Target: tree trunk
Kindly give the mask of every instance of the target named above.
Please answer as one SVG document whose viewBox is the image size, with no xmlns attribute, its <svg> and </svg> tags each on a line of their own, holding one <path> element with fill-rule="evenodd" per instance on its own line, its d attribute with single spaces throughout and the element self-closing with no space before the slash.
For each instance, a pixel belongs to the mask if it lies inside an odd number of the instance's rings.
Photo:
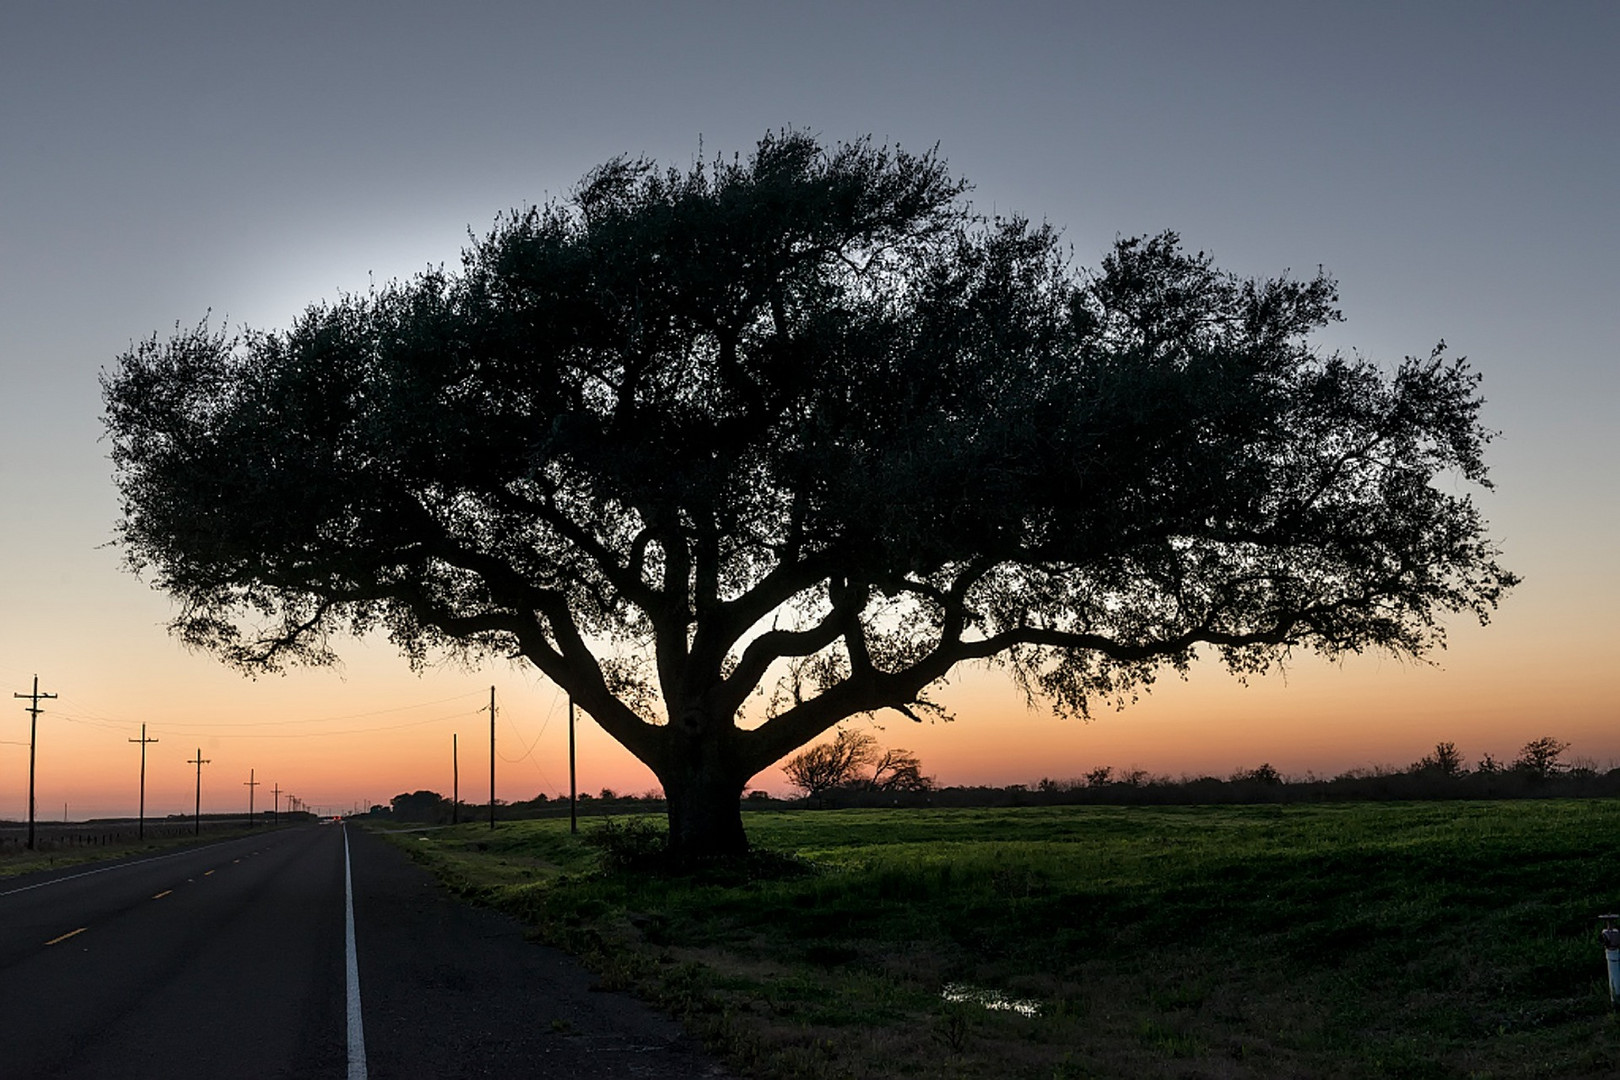
<svg viewBox="0 0 1620 1080">
<path fill-rule="evenodd" d="M 738 857 L 747 853 L 749 844 L 741 822 L 741 796 L 748 777 L 733 758 L 735 730 L 728 721 L 718 723 L 690 714 L 671 727 L 668 757 L 660 774 L 668 806 L 670 856 L 675 865 L 689 865 L 707 860 Z"/>
<path fill-rule="evenodd" d="M 680 783 L 665 782 L 669 824 L 669 852 L 673 862 L 680 867 L 715 859 L 739 857 L 748 852 L 748 841 L 742 825 L 740 806 L 743 783 L 728 777 L 696 777 Z"/>
</svg>

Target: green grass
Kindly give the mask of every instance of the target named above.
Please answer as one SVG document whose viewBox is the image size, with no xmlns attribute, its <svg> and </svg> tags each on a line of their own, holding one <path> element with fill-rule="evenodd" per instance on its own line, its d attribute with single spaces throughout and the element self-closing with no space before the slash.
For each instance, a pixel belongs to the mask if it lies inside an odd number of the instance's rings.
<svg viewBox="0 0 1620 1080">
<path fill-rule="evenodd" d="M 1594 915 L 1620 905 L 1613 841 L 1620 833 L 1620 802 L 1589 800 L 1198 808 L 1049 808 L 758 813 L 745 817 L 755 846 L 793 858 L 760 861 L 754 873 L 734 870 L 678 879 L 598 870 L 598 853 L 554 822 L 507 823 L 494 832 L 474 826 L 398 837 L 465 892 L 527 918 L 541 937 L 580 953 L 609 986 L 634 989 L 679 1014 L 744 1074 L 766 1077 L 1453 1077 L 1620 1075 L 1620 1025 L 1610 1010 Z M 940 997 L 947 984 L 1039 1004 L 1036 1017 Z"/>
<path fill-rule="evenodd" d="M 200 837 L 188 830 L 178 832 L 166 830 L 141 840 L 127 835 L 105 843 L 69 844 L 62 842 L 60 831 L 54 830 L 50 837 L 42 837 L 38 851 L 9 844 L 0 854 L 0 880 L 36 871 L 62 868 L 146 854 L 151 854 L 248 835 L 253 830 L 241 825 L 222 826 L 205 824 Z M 89 835 L 100 835 L 105 832 L 124 833 L 122 827 L 106 830 L 86 825 L 82 831 Z M 259 831 L 270 831 L 267 826 Z"/>
</svg>

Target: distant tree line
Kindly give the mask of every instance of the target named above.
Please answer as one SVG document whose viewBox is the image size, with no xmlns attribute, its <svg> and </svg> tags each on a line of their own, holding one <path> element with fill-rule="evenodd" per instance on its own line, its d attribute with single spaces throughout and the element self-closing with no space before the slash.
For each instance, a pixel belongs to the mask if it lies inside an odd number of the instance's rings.
<svg viewBox="0 0 1620 1080">
<path fill-rule="evenodd" d="M 389 803 L 371 805 L 364 817 L 413 824 L 449 824 L 453 821 L 466 822 L 489 821 L 490 809 L 489 802 L 475 803 L 462 800 L 457 807 L 448 796 L 426 789 L 394 796 Z M 579 814 L 594 815 L 663 811 L 665 803 L 661 792 L 651 791 L 641 794 L 622 794 L 605 787 L 595 794 L 581 792 L 578 796 Z M 499 820 L 515 820 L 568 815 L 570 803 L 566 797 L 556 798 L 540 792 L 531 799 L 512 802 L 496 799 L 494 816 Z"/>
<path fill-rule="evenodd" d="M 931 805 L 999 805 L 1085 803 L 1195 804 L 1224 803 L 1620 796 L 1620 767 L 1601 770 L 1589 759 L 1565 760 L 1571 744 L 1549 735 L 1528 741 L 1511 760 L 1501 760 L 1486 752 L 1471 766 L 1454 742 L 1446 741 L 1404 768 L 1382 765 L 1358 767 L 1328 778 L 1311 773 L 1300 776 L 1285 775 L 1268 762 L 1236 770 L 1225 777 L 1184 775 L 1178 778 L 1100 765 L 1073 779 L 1042 778 L 1035 786 L 1014 785 L 1004 788 L 968 787 L 942 788 L 932 794 Z"/>
<path fill-rule="evenodd" d="M 1590 759 L 1566 759 L 1571 744 L 1549 735 L 1528 741 L 1510 761 L 1486 753 L 1471 765 L 1454 742 L 1446 741 L 1404 768 L 1385 765 L 1358 767 L 1330 777 L 1315 775 L 1287 776 L 1267 761 L 1223 776 L 1183 774 L 1179 778 L 1101 765 L 1070 779 L 1041 778 L 1036 784 L 940 786 L 931 781 L 915 787 L 883 787 L 865 781 L 860 765 L 871 760 L 872 743 L 865 756 L 836 753 L 838 742 L 811 748 L 783 767 L 789 778 L 805 795 L 801 800 L 772 800 L 778 804 L 833 808 L 867 806 L 990 806 L 1083 804 L 1175 804 L 1563 797 L 1620 797 L 1620 768 L 1601 770 Z M 850 760 L 846 782 L 809 788 L 807 781 L 817 774 L 806 765 Z"/>
<path fill-rule="evenodd" d="M 1601 770 L 1590 759 L 1565 759 L 1572 744 L 1548 735 L 1530 741 L 1509 761 L 1484 753 L 1471 765 L 1454 742 L 1444 741 L 1404 768 L 1382 765 L 1357 767 L 1331 777 L 1286 775 L 1267 762 L 1219 777 L 1207 775 L 1173 777 L 1102 765 L 1070 779 L 1041 778 L 1036 784 L 941 786 L 923 773 L 919 757 L 906 749 L 886 749 L 869 733 L 843 730 L 830 741 L 807 748 L 784 763 L 783 771 L 800 795 L 781 799 L 761 790 L 748 791 L 742 805 L 758 809 L 827 808 L 894 806 L 985 806 L 1091 804 L 1180 804 L 1574 797 L 1620 797 L 1620 767 Z M 453 818 L 451 800 L 435 791 L 423 790 L 394 796 L 389 805 L 372 805 L 369 816 L 414 824 L 449 824 Z M 595 794 L 580 793 L 578 813 L 588 816 L 660 812 L 666 807 L 660 791 L 624 795 L 606 787 Z M 496 817 L 503 820 L 567 815 L 569 800 L 540 793 L 531 800 L 509 803 L 497 800 Z M 464 822 L 488 820 L 489 804 L 462 803 L 453 816 Z"/>
</svg>

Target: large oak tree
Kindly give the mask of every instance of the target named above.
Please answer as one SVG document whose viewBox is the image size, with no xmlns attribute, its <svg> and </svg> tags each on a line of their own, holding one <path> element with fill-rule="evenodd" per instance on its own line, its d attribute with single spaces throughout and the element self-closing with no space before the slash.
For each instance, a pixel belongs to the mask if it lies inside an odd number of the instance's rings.
<svg viewBox="0 0 1620 1080">
<path fill-rule="evenodd" d="M 674 169 L 621 158 L 592 171 L 567 199 L 504 216 L 461 264 L 311 307 L 285 331 L 186 329 L 133 346 L 102 379 L 121 508 L 120 539 L 131 566 L 178 600 L 177 635 L 250 671 L 332 660 L 335 634 L 385 632 L 413 662 L 442 651 L 526 657 L 659 776 L 669 800 L 672 850 L 685 859 L 745 849 L 738 797 L 750 777 L 850 716 L 877 710 L 924 714 L 930 688 L 965 661 L 1004 663 L 1027 691 L 1068 713 L 1127 699 L 1163 668 L 1183 669 L 1202 647 L 1240 675 L 1261 671 L 1294 649 L 1422 655 L 1442 642 L 1445 614 L 1487 615 L 1510 584 L 1467 487 L 1487 484 L 1476 376 L 1438 352 L 1389 367 L 1316 349 L 1309 335 L 1339 315 L 1330 279 L 1240 279 L 1166 235 L 1119 241 L 1095 272 L 1074 268 L 1053 229 L 1021 219 L 981 219 L 938 156 L 786 132 L 765 138 L 751 155 Z"/>
</svg>

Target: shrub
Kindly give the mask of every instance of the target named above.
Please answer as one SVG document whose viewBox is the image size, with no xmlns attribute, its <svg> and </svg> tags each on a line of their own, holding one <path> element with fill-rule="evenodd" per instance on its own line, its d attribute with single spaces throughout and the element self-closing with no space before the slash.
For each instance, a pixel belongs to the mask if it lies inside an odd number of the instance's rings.
<svg viewBox="0 0 1620 1080">
<path fill-rule="evenodd" d="M 649 817 L 628 818 L 621 822 L 610 817 L 603 820 L 600 826 L 585 834 L 586 841 L 599 850 L 602 868 L 609 872 L 622 870 L 655 869 L 663 865 L 667 844 L 667 830 Z"/>
</svg>

